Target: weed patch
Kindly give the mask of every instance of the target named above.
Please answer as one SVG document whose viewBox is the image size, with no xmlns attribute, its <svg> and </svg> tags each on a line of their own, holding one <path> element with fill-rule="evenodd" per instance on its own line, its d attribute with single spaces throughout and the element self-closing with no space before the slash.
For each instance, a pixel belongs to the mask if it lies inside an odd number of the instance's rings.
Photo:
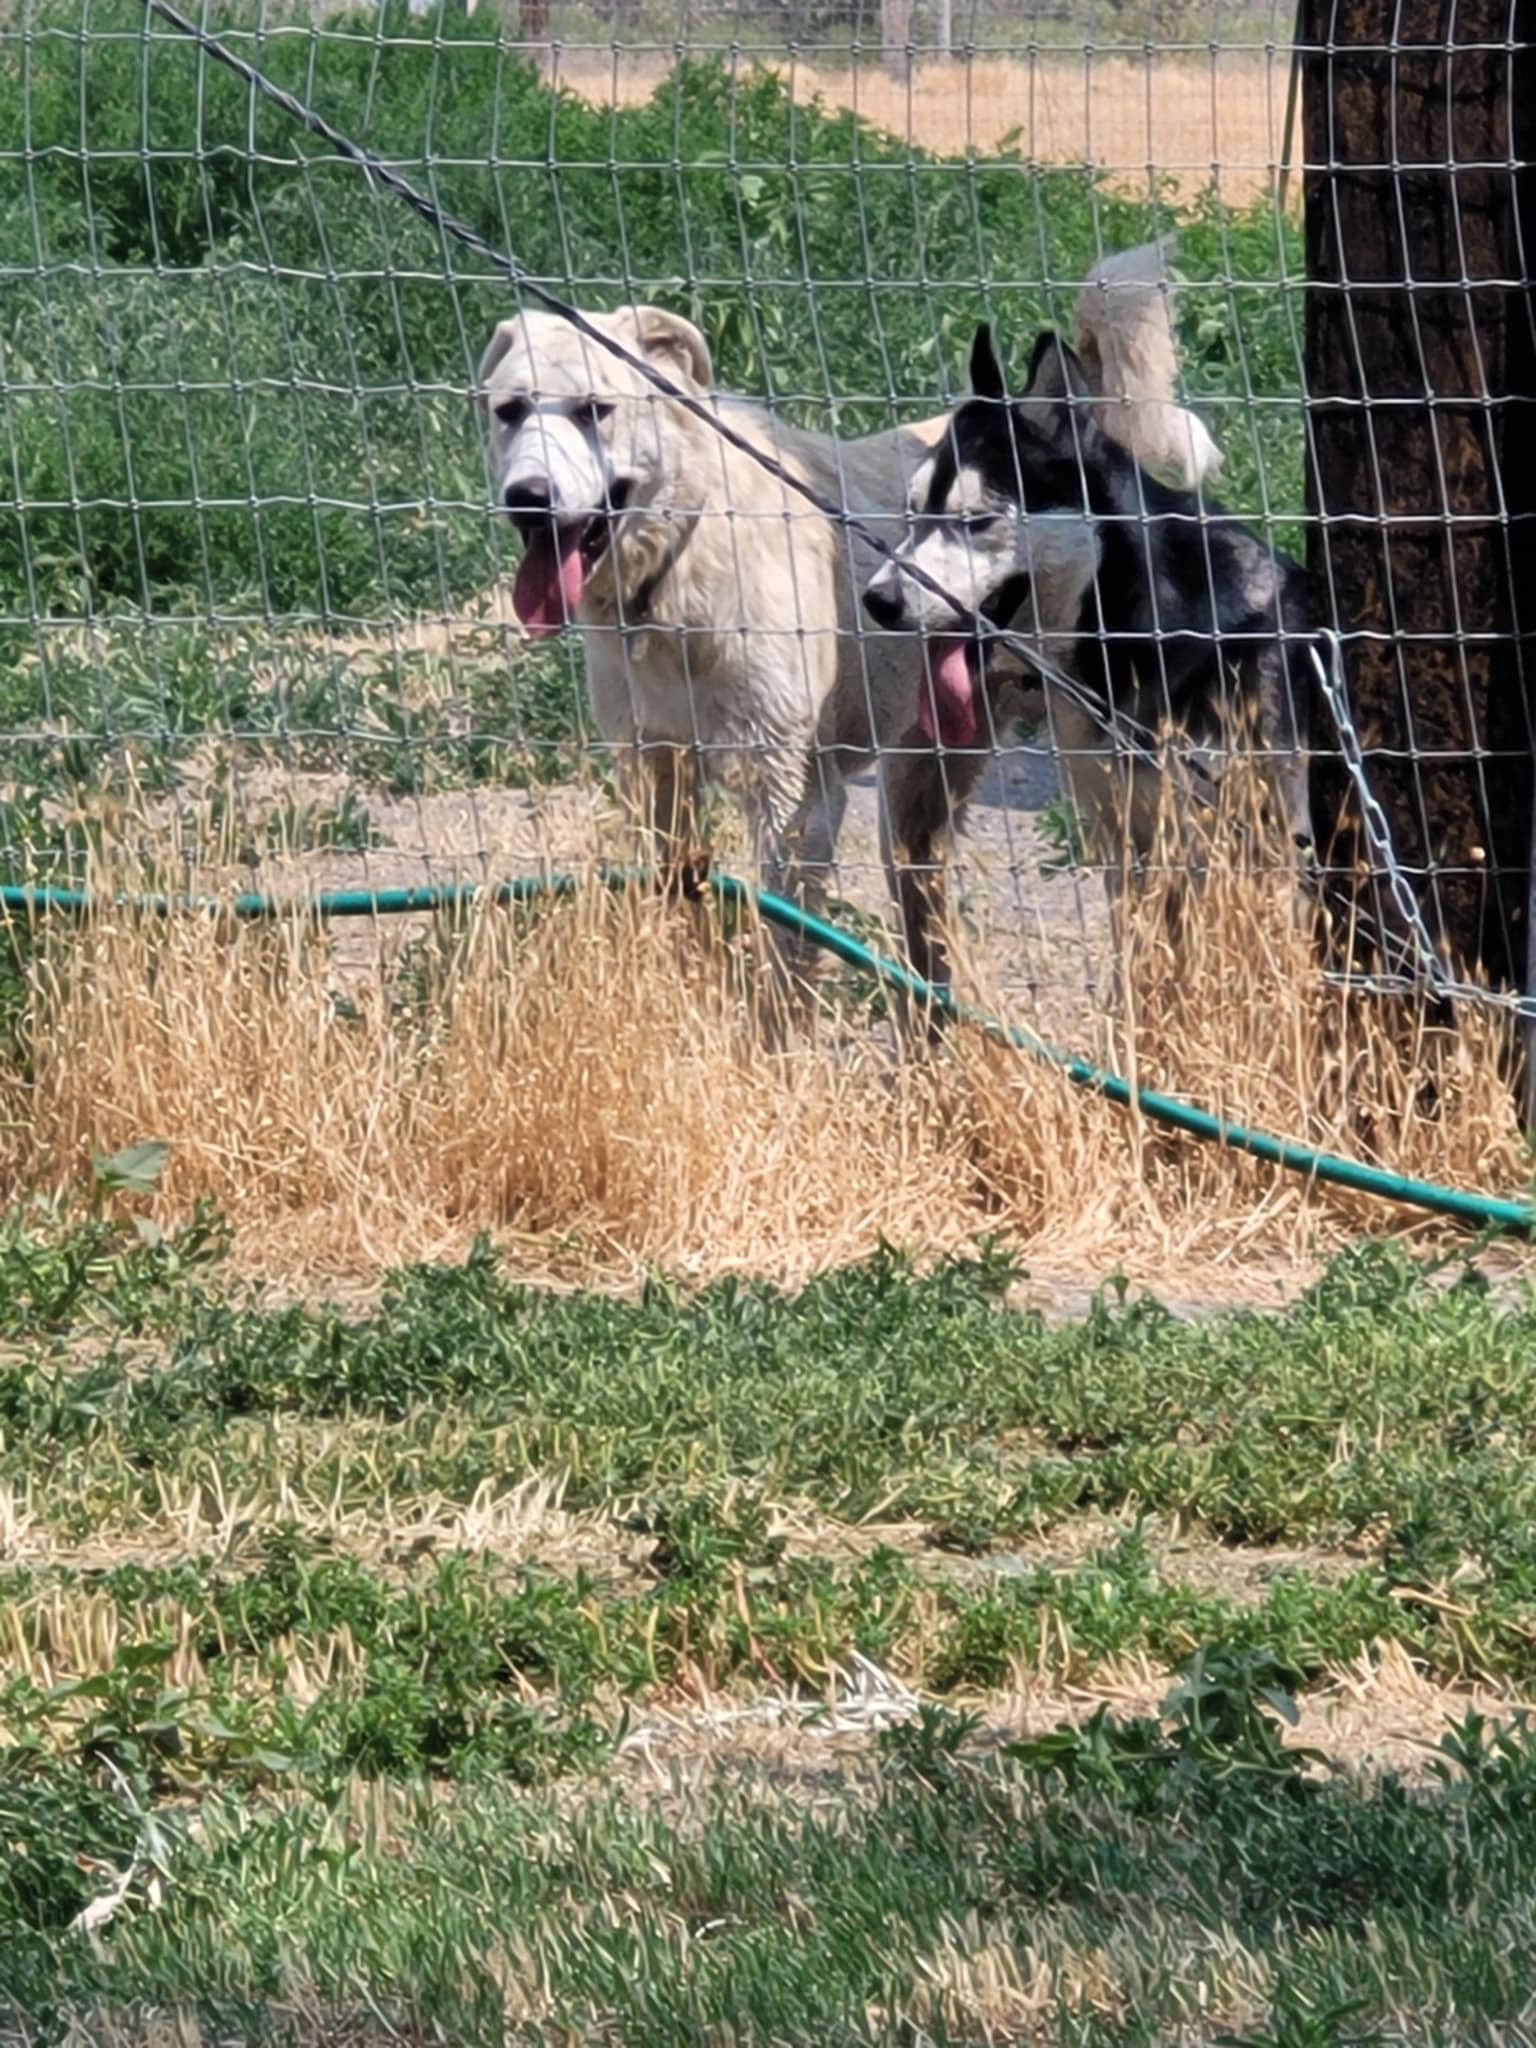
<svg viewBox="0 0 1536 2048">
<path fill-rule="evenodd" d="M 208 1800 L 194 1828 L 167 1822 L 153 1904 L 144 1877 L 130 1887 L 96 1950 L 61 1936 L 79 1891 L 34 1892 L 31 1922 L 15 1929 L 5 1993 L 14 2022 L 186 2007 L 223 2029 L 298 2002 L 313 2028 L 360 1997 L 398 2029 L 430 2019 L 469 2043 L 503 2038 L 506 2028 L 592 2028 L 654 2042 L 720 2026 L 786 2042 L 889 2040 L 895 2014 L 917 2014 L 949 2041 L 995 2040 L 1002 2023 L 1053 2043 L 1166 2042 L 1201 2024 L 1245 2041 L 1298 2041 L 1300 2015 L 1351 2014 L 1357 2037 L 1425 2042 L 1523 2023 L 1530 1994 L 1510 1945 L 1533 1874 L 1531 1836 L 1505 1818 L 1528 1804 L 1534 1769 L 1529 1734 L 1464 1726 L 1447 1736 L 1438 1778 L 1423 1788 L 1273 1767 L 1265 1738 L 1271 1675 L 1251 1666 L 1221 1681 L 1237 1727 L 1212 1731 L 1177 1698 L 1142 1726 L 1100 1717 L 1066 1783 L 1060 1749 L 977 1750 L 966 1724 L 931 1716 L 887 1740 L 872 1779 L 834 1815 L 756 1784 L 658 1802 L 597 1796 L 558 1807 L 487 1783 L 460 1799 L 301 1797 L 262 1809 Z M 123 1829 L 103 1814 L 86 1839 L 121 1858 Z"/>
</svg>

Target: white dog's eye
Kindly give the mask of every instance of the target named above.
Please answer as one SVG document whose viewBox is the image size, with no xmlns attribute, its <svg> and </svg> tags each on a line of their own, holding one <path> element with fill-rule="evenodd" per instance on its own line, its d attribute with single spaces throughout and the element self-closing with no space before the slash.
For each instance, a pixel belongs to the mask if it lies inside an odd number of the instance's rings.
<svg viewBox="0 0 1536 2048">
<path fill-rule="evenodd" d="M 994 527 L 999 523 L 999 515 L 992 513 L 979 513 L 965 517 L 961 522 L 963 530 L 970 534 L 981 534 Z"/>
<path fill-rule="evenodd" d="M 574 407 L 570 415 L 573 422 L 584 431 L 590 430 L 611 415 L 614 409 L 612 404 L 591 400 Z"/>
<path fill-rule="evenodd" d="M 529 411 L 529 402 L 523 398 L 512 398 L 495 407 L 495 416 L 499 423 L 510 430 L 514 430 L 521 425 L 526 418 Z"/>
</svg>

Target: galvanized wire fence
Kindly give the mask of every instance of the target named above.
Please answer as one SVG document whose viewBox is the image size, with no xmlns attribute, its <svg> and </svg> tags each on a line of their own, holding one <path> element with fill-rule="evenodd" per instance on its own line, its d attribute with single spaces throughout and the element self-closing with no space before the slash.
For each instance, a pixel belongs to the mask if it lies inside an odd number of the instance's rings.
<svg viewBox="0 0 1536 2048">
<path fill-rule="evenodd" d="M 60 0 L 11 12 L 0 34 L 0 854 L 13 877 L 72 876 L 107 826 L 188 873 L 224 866 L 268 887 L 485 879 L 594 856 L 613 835 L 612 750 L 580 637 L 528 638 L 514 597 L 519 545 L 485 465 L 486 415 L 471 400 L 492 331 L 531 304 L 497 264 L 433 228 L 133 0 Z M 1177 398 L 1196 412 L 1221 453 L 1220 497 L 1267 549 L 1306 553 L 1304 265 L 1297 182 L 1281 200 L 1292 80 L 1290 22 L 1257 10 L 1103 8 L 1091 18 L 990 6 L 627 5 L 581 9 L 208 13 L 201 24 L 570 304 L 593 313 L 650 303 L 686 317 L 707 340 L 715 382 L 761 403 L 773 427 L 850 439 L 930 422 L 964 392 L 971 333 L 985 317 L 1018 384 L 1041 326 L 1072 333 L 1081 286 L 1103 260 L 1177 229 Z M 1102 970 L 1105 896 L 1060 773 L 1061 735 L 1025 695 L 1019 715 L 983 720 L 986 761 L 961 858 L 963 910 L 1000 942 L 1000 978 L 1050 1024 L 1065 1020 Z M 835 849 L 834 899 L 871 919 L 884 914 L 878 790 L 859 773 Z M 819 515 L 771 497 L 737 506 L 736 572 L 788 521 L 809 532 Z M 796 599 L 784 638 L 874 636 L 869 618 Z M 617 618 L 620 664 L 659 659 L 643 618 Z M 905 483 L 894 502 L 845 500 L 884 535 L 899 540 Z M 701 631 L 677 662 L 682 687 L 711 688 Z M 774 751 L 760 718 L 731 757 Z M 716 828 L 729 858 L 752 853 L 729 820 Z M 652 393 L 644 433 L 668 433 Z"/>
</svg>

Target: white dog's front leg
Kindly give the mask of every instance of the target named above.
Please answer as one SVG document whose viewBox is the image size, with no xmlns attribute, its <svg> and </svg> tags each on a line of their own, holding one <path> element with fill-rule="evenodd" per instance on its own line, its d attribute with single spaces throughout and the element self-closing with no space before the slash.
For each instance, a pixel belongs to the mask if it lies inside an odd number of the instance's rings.
<svg viewBox="0 0 1536 2048">
<path fill-rule="evenodd" d="M 798 791 L 789 771 L 765 775 L 748 788 L 745 803 L 761 886 L 815 917 L 824 915 L 837 838 L 847 806 L 846 785 L 833 764 L 809 748 L 800 757 L 802 786 Z M 787 1020 L 810 1015 L 820 961 L 819 948 L 779 926 L 770 928 L 771 987 L 764 1010 L 764 1025 L 773 1039 L 781 1039 Z"/>
<path fill-rule="evenodd" d="M 654 869 L 663 886 L 691 893 L 693 883 L 701 883 L 707 862 L 702 847 L 697 811 L 697 780 L 695 764 L 687 750 L 669 744 L 652 742 L 623 749 L 620 756 L 622 789 L 629 823 L 638 838 L 640 862 Z"/>
</svg>

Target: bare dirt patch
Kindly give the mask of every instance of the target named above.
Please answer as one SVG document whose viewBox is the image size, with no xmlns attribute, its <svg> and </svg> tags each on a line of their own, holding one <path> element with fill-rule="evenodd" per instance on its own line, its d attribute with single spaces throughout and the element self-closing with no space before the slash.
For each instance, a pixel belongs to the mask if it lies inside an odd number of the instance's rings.
<svg viewBox="0 0 1536 2048">
<path fill-rule="evenodd" d="M 769 60 L 802 105 L 815 100 L 851 110 L 875 126 L 938 155 L 1015 150 L 1025 159 L 1047 165 L 1090 165 L 1106 170 L 1119 184 L 1147 189 L 1156 174 L 1187 195 L 1214 183 L 1227 201 L 1242 205 L 1272 184 L 1282 153 L 1290 51 L 1248 45 L 1196 53 L 1102 54 L 1089 49 L 920 60 L 907 78 L 874 61 L 835 67 L 808 61 Z M 620 49 L 563 51 L 550 76 L 596 104 L 625 106 L 645 101 L 667 83 L 674 60 L 670 53 Z"/>
<path fill-rule="evenodd" d="M 620 1750 L 620 1761 L 638 1796 L 670 1802 L 690 1797 L 722 1776 L 811 1796 L 844 1796 L 867 1778 L 873 1738 L 880 1728 L 897 1725 L 916 1711 L 918 1697 L 872 1665 L 863 1664 L 842 1675 L 821 1701 L 764 1695 L 756 1699 L 683 1697 L 653 1704 L 635 1723 Z M 1422 1776 L 1446 1729 L 1475 1711 L 1502 1723 L 1531 1710 L 1531 1703 L 1485 1686 L 1443 1686 L 1423 1677 L 1400 1646 L 1389 1643 L 1298 1699 L 1298 1723 L 1284 1734 L 1289 1744 L 1316 1749 L 1338 1766 Z M 983 1716 L 975 1740 L 984 1747 L 1044 1734 L 1063 1724 L 1080 1725 L 1105 1705 L 1118 1716 L 1154 1716 L 1174 1681 L 1169 1671 L 1134 1658 L 1101 1669 L 1088 1684 L 1069 1683 L 1042 1676 L 1022 1676 L 1010 1692 L 969 1701 Z"/>
</svg>

